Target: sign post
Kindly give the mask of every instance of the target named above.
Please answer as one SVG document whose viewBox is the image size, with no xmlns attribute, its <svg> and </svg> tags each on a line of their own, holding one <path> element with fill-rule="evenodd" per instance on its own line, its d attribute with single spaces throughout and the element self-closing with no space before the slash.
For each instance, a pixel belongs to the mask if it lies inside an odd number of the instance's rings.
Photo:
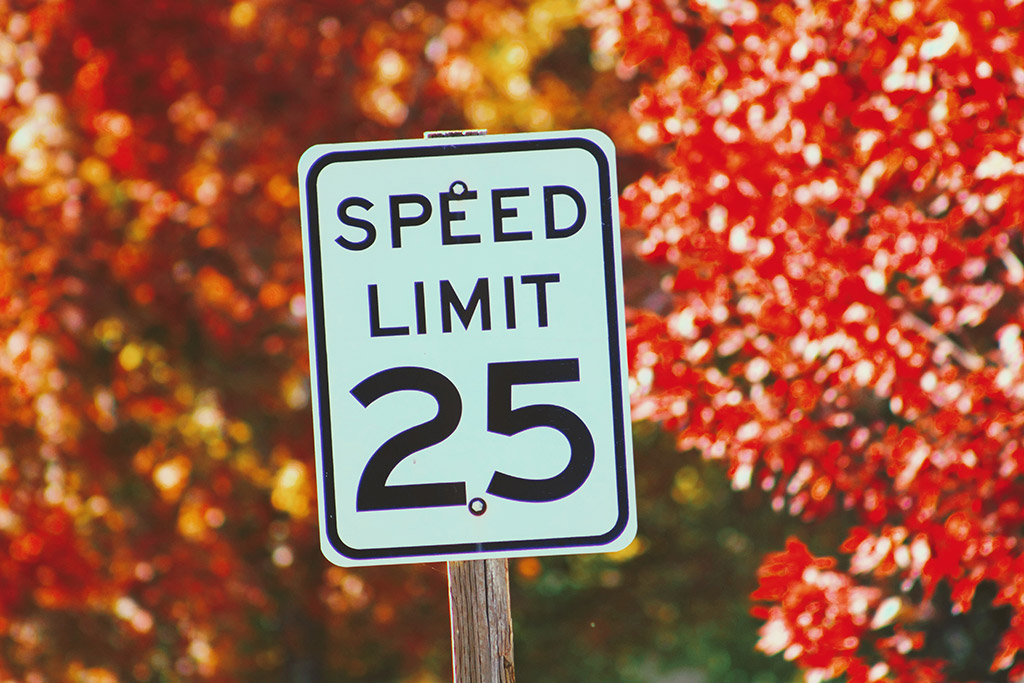
<svg viewBox="0 0 1024 683">
<path fill-rule="evenodd" d="M 448 560 L 447 567 L 454 683 L 487 682 L 514 683 L 514 649 L 507 558 L 492 558 L 481 560 Z M 423 138 L 455 137 L 486 134 L 486 130 L 433 131 L 425 133 Z"/>
<path fill-rule="evenodd" d="M 481 560 L 448 561 L 449 594 L 454 678 L 455 683 L 511 683 L 515 682 L 513 650 L 513 634 L 510 607 L 507 559 L 490 559 Z"/>
<path fill-rule="evenodd" d="M 302 156 L 299 166 L 321 541 L 326 558 L 342 566 L 448 561 L 457 674 L 459 682 L 513 680 L 506 558 L 618 550 L 634 539 L 636 524 L 626 370 L 614 146 L 602 132 L 584 131 L 484 136 L 457 134 L 414 140 L 313 146 Z M 459 639 L 491 643 L 498 657 L 488 664 L 458 652 Z M 506 595 L 496 612 L 479 619 L 468 606 Z M 483 587 L 477 595 L 458 586 Z M 473 621 L 487 623 L 485 637 Z"/>
</svg>

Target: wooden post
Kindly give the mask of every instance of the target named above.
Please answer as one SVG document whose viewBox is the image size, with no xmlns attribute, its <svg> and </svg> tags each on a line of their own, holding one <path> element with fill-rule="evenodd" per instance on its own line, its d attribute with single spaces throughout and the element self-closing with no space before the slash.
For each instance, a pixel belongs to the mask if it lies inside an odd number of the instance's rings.
<svg viewBox="0 0 1024 683">
<path fill-rule="evenodd" d="M 508 565 L 506 559 L 448 561 L 449 593 L 453 654 L 454 683 L 514 683 L 513 638 L 508 585 Z"/>
<path fill-rule="evenodd" d="M 510 607 L 507 559 L 448 561 L 449 597 L 454 677 L 455 683 L 514 683 L 513 637 Z M 486 129 L 425 132 L 423 138 L 456 137 L 487 134 Z"/>
</svg>

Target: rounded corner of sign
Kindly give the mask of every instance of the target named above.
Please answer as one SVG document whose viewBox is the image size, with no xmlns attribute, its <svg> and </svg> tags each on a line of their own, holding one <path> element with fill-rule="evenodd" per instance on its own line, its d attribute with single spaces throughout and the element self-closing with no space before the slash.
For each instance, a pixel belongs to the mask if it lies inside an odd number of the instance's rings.
<svg viewBox="0 0 1024 683">
<path fill-rule="evenodd" d="M 359 566 L 365 562 L 356 556 L 356 552 L 341 539 L 337 532 L 328 531 L 321 534 L 321 552 L 328 561 L 337 566 L 346 567 L 352 567 Z"/>
<path fill-rule="evenodd" d="M 609 539 L 602 547 L 602 552 L 616 552 L 624 549 L 630 545 L 635 539 L 637 534 L 637 525 L 635 516 L 630 514 L 627 509 L 623 519 L 618 520 L 615 526 L 605 537 Z"/>
<path fill-rule="evenodd" d="M 310 147 L 300 156 L 298 164 L 298 173 L 300 181 L 305 182 L 310 175 L 319 173 L 320 167 L 323 165 L 318 163 L 330 150 L 330 145 L 318 144 Z"/>
<path fill-rule="evenodd" d="M 605 133 L 598 129 L 590 128 L 576 131 L 578 143 L 578 147 L 588 152 L 595 157 L 598 163 L 610 164 L 614 162 L 616 155 L 616 149 L 613 140 Z"/>
<path fill-rule="evenodd" d="M 327 561 L 336 566 L 343 567 L 355 567 L 359 564 L 355 559 L 337 551 L 329 542 L 325 541 L 321 543 L 321 553 Z"/>
<path fill-rule="evenodd" d="M 594 128 L 587 128 L 580 131 L 582 133 L 589 139 L 597 144 L 601 147 L 614 153 L 615 145 L 611 137 L 602 130 Z"/>
</svg>

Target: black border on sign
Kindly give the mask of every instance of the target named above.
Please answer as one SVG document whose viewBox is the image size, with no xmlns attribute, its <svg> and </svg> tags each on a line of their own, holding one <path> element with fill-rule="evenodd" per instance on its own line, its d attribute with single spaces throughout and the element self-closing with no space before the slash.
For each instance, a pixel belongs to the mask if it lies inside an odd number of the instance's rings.
<svg viewBox="0 0 1024 683">
<path fill-rule="evenodd" d="M 606 545 L 621 535 L 629 521 L 628 477 L 621 376 L 618 291 L 616 284 L 615 241 L 619 239 L 613 224 L 613 196 L 608 159 L 601 147 L 591 140 L 579 137 L 483 142 L 446 140 L 444 144 L 426 144 L 422 146 L 352 150 L 327 152 L 310 165 L 305 179 L 308 238 L 310 257 L 313 321 L 315 340 L 315 370 L 317 374 L 324 495 L 322 501 L 326 531 L 330 544 L 339 554 L 357 561 L 392 558 L 411 558 L 447 554 L 465 554 L 467 559 L 482 552 L 534 550 Z M 591 536 L 377 548 L 351 548 L 339 536 L 333 461 L 327 355 L 318 204 L 316 185 L 320 173 L 330 164 L 374 160 L 452 156 L 475 154 L 557 150 L 580 148 L 593 156 L 598 165 L 607 311 L 610 386 L 613 408 L 618 517 L 612 529 L 603 534 Z"/>
</svg>

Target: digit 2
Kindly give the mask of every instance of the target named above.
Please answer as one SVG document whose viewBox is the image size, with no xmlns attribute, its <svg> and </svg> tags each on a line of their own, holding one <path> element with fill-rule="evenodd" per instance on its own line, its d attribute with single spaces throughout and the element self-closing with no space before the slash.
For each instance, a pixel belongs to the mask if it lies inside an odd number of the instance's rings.
<svg viewBox="0 0 1024 683">
<path fill-rule="evenodd" d="M 360 478 L 357 490 L 356 510 L 367 511 L 466 505 L 466 487 L 464 482 L 455 482 L 388 485 L 387 478 L 402 460 L 419 451 L 442 442 L 454 433 L 461 419 L 462 403 L 458 390 L 448 378 L 436 371 L 420 367 L 397 367 L 384 370 L 368 377 L 353 388 L 350 392 L 365 408 L 386 394 L 402 391 L 419 391 L 429 394 L 437 401 L 437 414 L 431 419 L 397 434 L 386 441 L 371 456 Z"/>
</svg>

